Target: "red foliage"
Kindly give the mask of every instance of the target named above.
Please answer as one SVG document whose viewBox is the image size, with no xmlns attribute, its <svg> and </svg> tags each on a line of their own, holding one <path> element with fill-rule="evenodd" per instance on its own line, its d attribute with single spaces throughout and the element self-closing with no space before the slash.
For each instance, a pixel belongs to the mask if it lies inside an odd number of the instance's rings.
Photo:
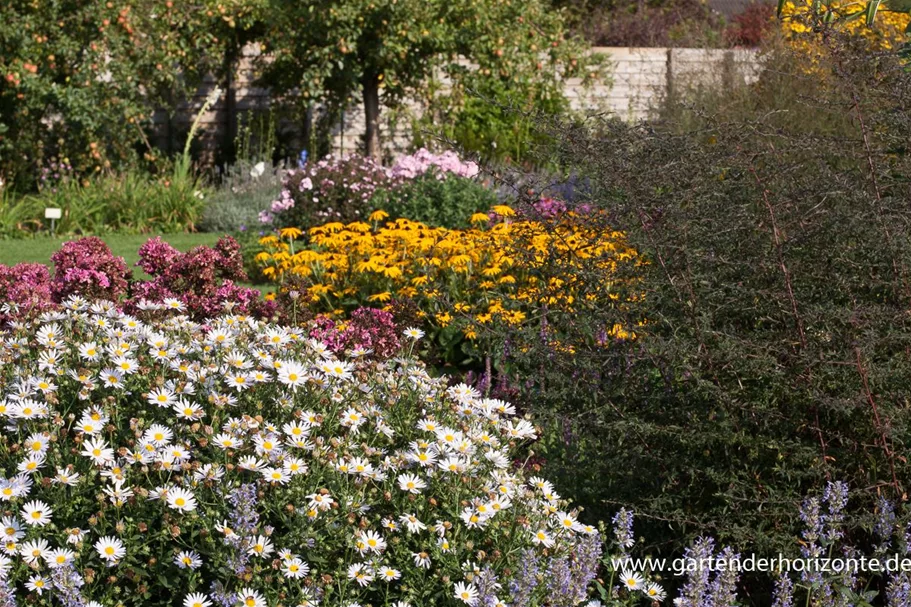
<svg viewBox="0 0 911 607">
<path fill-rule="evenodd" d="M 775 24 L 775 9 L 773 5 L 765 3 L 753 2 L 746 8 L 744 12 L 734 17 L 731 24 L 725 31 L 725 40 L 730 46 L 745 47 L 759 47 Z"/>
</svg>

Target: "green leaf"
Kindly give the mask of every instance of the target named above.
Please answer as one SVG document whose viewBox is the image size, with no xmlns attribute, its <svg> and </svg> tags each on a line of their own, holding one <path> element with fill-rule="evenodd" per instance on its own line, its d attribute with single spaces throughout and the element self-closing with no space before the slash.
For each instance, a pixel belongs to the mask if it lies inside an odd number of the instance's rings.
<svg viewBox="0 0 911 607">
<path fill-rule="evenodd" d="M 871 0 L 867 5 L 865 12 L 866 16 L 866 23 L 868 26 L 872 26 L 874 22 L 875 17 L 880 5 L 882 0 Z"/>
</svg>

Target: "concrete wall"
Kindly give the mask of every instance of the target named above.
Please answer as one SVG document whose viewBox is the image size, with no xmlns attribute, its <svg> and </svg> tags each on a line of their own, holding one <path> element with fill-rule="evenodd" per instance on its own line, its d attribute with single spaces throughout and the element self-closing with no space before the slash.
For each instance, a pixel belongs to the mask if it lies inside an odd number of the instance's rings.
<svg viewBox="0 0 911 607">
<path fill-rule="evenodd" d="M 672 92 L 700 86 L 730 86 L 736 82 L 751 83 L 758 78 L 761 66 L 754 50 L 638 48 L 595 47 L 591 50 L 608 56 L 610 81 L 585 89 L 577 78 L 565 82 L 565 92 L 574 110 L 606 112 L 627 120 L 646 119 L 664 97 Z M 250 45 L 243 50 L 230 91 L 202 118 L 203 128 L 199 141 L 203 148 L 210 151 L 231 140 L 244 113 L 268 110 L 272 102 L 268 89 L 255 86 L 257 62 L 261 59 L 258 45 Z M 173 117 L 162 111 L 155 113 L 156 143 L 164 149 L 181 149 L 184 135 L 207 94 L 216 83 L 210 80 Z M 364 127 L 363 112 L 359 103 L 354 103 L 345 114 L 345 124 L 336 124 L 331 131 L 334 153 L 349 153 L 359 149 Z M 405 117 L 400 117 L 397 132 L 392 132 L 389 124 L 384 134 L 384 146 L 392 152 L 406 149 L 410 142 L 408 114 L 419 115 L 423 109 L 419 103 L 411 103 L 404 111 Z M 286 121 L 281 124 L 286 136 L 303 148 L 306 144 L 301 137 L 303 126 Z"/>
</svg>

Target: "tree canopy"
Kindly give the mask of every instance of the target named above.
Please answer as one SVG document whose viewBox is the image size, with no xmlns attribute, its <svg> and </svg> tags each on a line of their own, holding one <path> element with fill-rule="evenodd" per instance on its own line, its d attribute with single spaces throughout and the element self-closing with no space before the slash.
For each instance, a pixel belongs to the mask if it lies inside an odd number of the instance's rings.
<svg viewBox="0 0 911 607">
<path fill-rule="evenodd" d="M 268 49 L 275 56 L 266 73 L 267 81 L 281 91 L 298 90 L 305 100 L 322 100 L 344 108 L 357 93 L 362 96 L 366 118 L 366 152 L 375 157 L 380 154 L 379 129 L 380 93 L 385 106 L 392 108 L 438 73 L 449 78 L 455 87 L 475 79 L 498 79 L 519 90 L 530 85 L 548 87 L 554 95 L 562 78 L 578 75 L 591 78 L 596 59 L 587 55 L 583 41 L 568 36 L 562 14 L 541 0 L 354 0 L 271 0 L 269 33 L 266 38 Z"/>
</svg>

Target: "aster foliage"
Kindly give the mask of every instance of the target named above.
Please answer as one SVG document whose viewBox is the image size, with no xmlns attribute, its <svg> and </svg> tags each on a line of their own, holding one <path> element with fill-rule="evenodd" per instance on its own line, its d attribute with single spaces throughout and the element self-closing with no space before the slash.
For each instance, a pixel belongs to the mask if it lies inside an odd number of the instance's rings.
<svg viewBox="0 0 911 607">
<path fill-rule="evenodd" d="M 585 599 L 600 556 L 600 535 L 582 523 L 546 480 L 525 476 L 522 447 L 537 436 L 535 427 L 505 402 L 484 398 L 464 383 L 448 387 L 447 378 L 432 378 L 421 363 L 409 357 L 370 357 L 359 351 L 341 360 L 325 344 L 306 336 L 311 327 L 282 327 L 235 315 L 195 322 L 173 309 L 155 322 L 142 322 L 103 302 L 91 305 L 75 297 L 33 321 L 14 323 L 0 335 L 0 413 L 6 418 L 0 441 L 3 554 L 0 558 L 0 592 L 10 605 L 14 594 L 45 605 L 52 598 L 69 606 L 158 605 L 367 605 L 503 605 L 513 593 L 528 605 L 551 604 L 546 597 L 559 590 L 561 606 Z M 412 329 L 401 336 L 407 353 L 423 333 Z"/>
</svg>

